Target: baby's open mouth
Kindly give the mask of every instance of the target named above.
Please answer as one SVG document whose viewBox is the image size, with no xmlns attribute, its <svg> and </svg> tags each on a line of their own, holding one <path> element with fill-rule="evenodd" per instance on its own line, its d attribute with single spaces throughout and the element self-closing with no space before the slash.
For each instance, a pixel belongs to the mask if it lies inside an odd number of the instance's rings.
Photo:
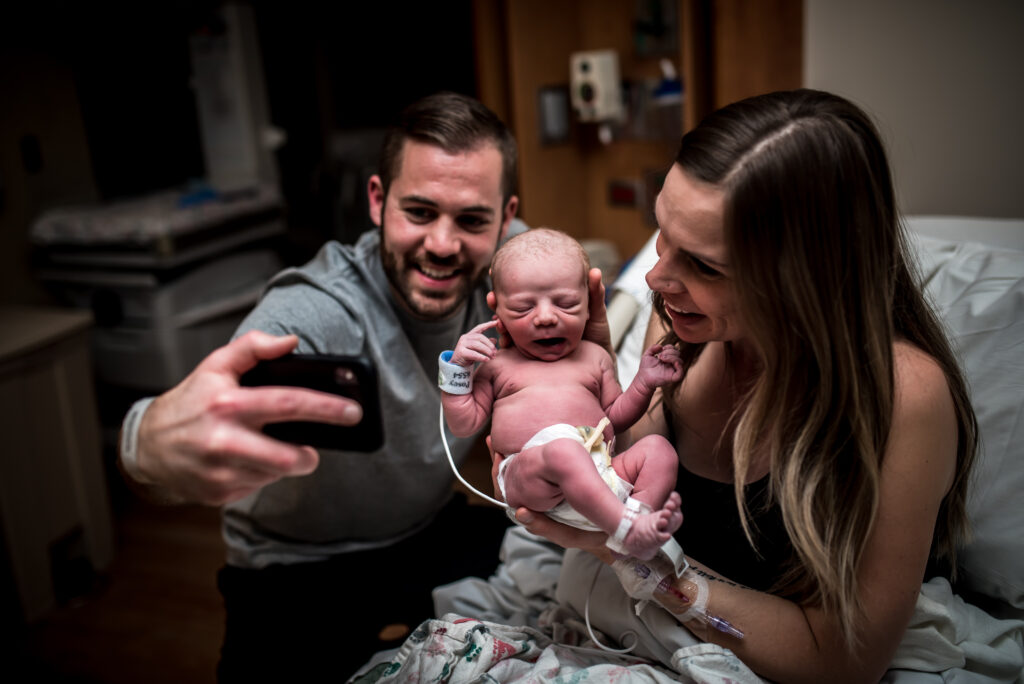
<svg viewBox="0 0 1024 684">
<path fill-rule="evenodd" d="M 565 337 L 554 337 L 552 338 L 548 338 L 540 339 L 536 340 L 536 343 L 542 346 L 557 346 L 565 341 Z"/>
</svg>

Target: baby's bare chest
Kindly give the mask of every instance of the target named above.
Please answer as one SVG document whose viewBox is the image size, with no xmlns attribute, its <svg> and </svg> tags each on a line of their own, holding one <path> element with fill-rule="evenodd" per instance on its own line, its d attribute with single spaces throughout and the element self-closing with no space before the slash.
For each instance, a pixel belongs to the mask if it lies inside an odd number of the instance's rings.
<svg viewBox="0 0 1024 684">
<path fill-rule="evenodd" d="M 585 364 L 567 360 L 548 362 L 532 360 L 518 360 L 497 364 L 493 368 L 492 381 L 496 400 L 511 398 L 524 392 L 537 397 L 555 393 L 563 394 L 568 393 L 574 396 L 587 395 L 598 400 L 601 395 L 601 375 L 599 370 Z"/>
</svg>

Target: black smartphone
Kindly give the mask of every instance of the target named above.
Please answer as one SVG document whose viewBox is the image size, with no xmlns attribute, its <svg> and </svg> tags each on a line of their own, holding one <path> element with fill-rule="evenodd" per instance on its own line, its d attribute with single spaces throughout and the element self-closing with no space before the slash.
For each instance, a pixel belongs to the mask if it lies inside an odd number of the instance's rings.
<svg viewBox="0 0 1024 684">
<path fill-rule="evenodd" d="M 283 441 L 320 448 L 351 451 L 370 452 L 378 450 L 384 442 L 376 369 L 371 360 L 364 357 L 293 354 L 261 362 L 239 379 L 242 386 L 287 386 L 302 387 L 343 396 L 358 401 L 363 408 L 363 419 L 355 426 L 342 426 L 317 422 L 297 421 L 270 423 L 264 426 L 263 433 Z"/>
</svg>

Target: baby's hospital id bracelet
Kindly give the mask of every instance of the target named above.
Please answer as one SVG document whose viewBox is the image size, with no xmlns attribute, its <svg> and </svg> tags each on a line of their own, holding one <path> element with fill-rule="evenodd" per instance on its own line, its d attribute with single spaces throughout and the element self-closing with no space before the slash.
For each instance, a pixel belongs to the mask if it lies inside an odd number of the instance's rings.
<svg viewBox="0 0 1024 684">
<path fill-rule="evenodd" d="M 450 362 L 454 352 L 450 349 L 441 353 L 439 357 L 439 367 L 438 384 L 441 390 L 450 394 L 462 395 L 472 393 L 474 366 L 464 367 Z"/>
<path fill-rule="evenodd" d="M 136 401 L 129 410 L 123 423 L 120 442 L 120 453 L 122 466 L 127 474 L 134 480 L 142 484 L 149 484 L 149 481 L 140 473 L 137 461 L 138 455 L 138 434 L 142 416 L 156 397 L 148 397 Z"/>
</svg>

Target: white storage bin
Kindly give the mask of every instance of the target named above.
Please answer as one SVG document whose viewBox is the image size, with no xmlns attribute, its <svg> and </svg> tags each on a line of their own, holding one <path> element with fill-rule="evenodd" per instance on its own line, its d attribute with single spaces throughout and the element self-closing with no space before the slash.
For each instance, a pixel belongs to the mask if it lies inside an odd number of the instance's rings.
<svg viewBox="0 0 1024 684">
<path fill-rule="evenodd" d="M 203 263 L 166 281 L 149 272 L 55 268 L 40 271 L 40 278 L 63 304 L 92 310 L 97 323 L 92 336 L 93 355 L 97 377 L 112 385 L 161 392 L 177 383 L 212 350 L 228 341 L 237 326 L 257 301 L 268 279 L 283 267 L 275 252 L 269 249 L 256 249 L 225 256 Z"/>
</svg>

